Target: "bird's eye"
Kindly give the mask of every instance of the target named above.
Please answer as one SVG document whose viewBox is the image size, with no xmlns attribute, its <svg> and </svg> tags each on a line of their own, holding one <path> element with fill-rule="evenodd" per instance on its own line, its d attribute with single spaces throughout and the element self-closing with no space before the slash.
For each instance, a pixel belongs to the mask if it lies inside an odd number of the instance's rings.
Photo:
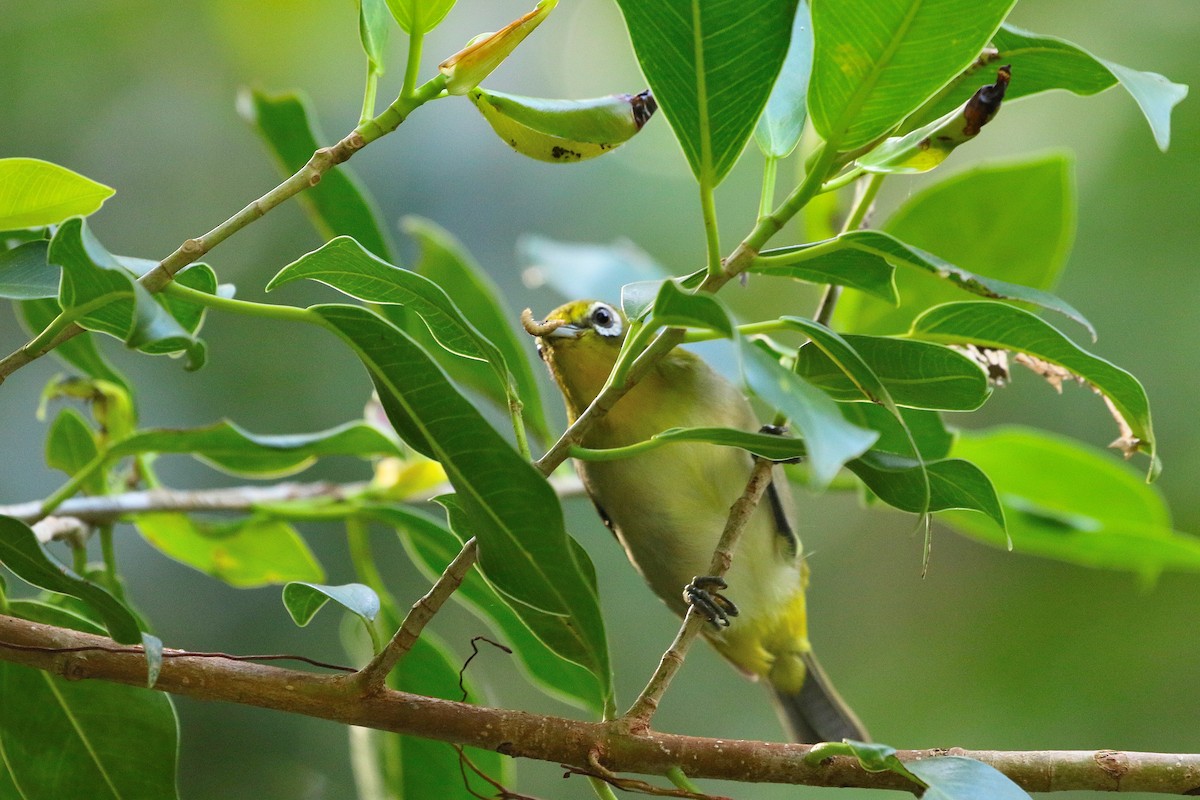
<svg viewBox="0 0 1200 800">
<path fill-rule="evenodd" d="M 603 303 L 595 303 L 590 310 L 589 316 L 593 329 L 602 336 L 619 336 L 622 330 L 621 320 L 613 308 Z"/>
</svg>

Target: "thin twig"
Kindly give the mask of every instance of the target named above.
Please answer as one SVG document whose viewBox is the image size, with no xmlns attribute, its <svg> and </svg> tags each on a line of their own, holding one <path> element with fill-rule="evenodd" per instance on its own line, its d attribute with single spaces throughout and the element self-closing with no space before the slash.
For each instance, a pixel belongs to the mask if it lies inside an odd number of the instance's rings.
<svg viewBox="0 0 1200 800">
<path fill-rule="evenodd" d="M 410 650 L 425 627 L 445 602 L 461 584 L 467 572 L 476 561 L 477 547 L 475 539 L 471 537 L 463 546 L 459 553 L 450 563 L 427 593 L 414 604 L 391 640 L 356 676 L 358 686 L 365 695 L 375 694 L 384 688 L 387 676 L 403 656 Z"/>
<path fill-rule="evenodd" d="M 286 516 L 286 504 L 290 502 L 325 498 L 333 502 L 359 497 L 370 491 L 371 487 L 367 482 L 340 484 L 321 481 L 310 483 L 289 482 L 266 487 L 258 486 L 241 486 L 192 491 L 161 489 L 100 496 L 78 496 L 65 501 L 56 508 L 55 517 L 73 518 L 89 524 L 113 523 L 124 516 L 156 512 L 252 512 L 268 506 L 281 516 Z M 12 517 L 28 524 L 38 521 L 42 504 L 40 500 L 0 506 L 0 515 Z M 575 475 L 552 478 L 551 483 L 560 498 L 579 496 L 583 493 L 582 483 Z M 408 501 L 426 500 L 452 490 L 448 483 L 442 483 L 408 497 Z M 357 508 L 348 505 L 346 513 L 357 513 Z"/>
<path fill-rule="evenodd" d="M 912 791 L 913 784 L 896 773 L 869 773 L 853 757 L 837 756 L 810 765 L 805 759 L 811 745 L 706 738 L 651 732 L 640 735 L 621 730 L 619 726 L 460 703 L 387 690 L 363 697 L 353 676 L 333 676 L 219 658 L 181 657 L 166 659 L 154 690 L 201 699 L 238 703 L 496 751 L 509 755 L 590 769 L 589 753 L 600 751 L 606 770 L 661 776 L 676 768 L 695 780 L 714 779 Z M 946 756 L 961 756 L 982 761 L 1004 773 L 1027 791 L 1100 790 L 1194 795 L 1200 792 L 1200 755 L 1114 751 L 973 751 L 957 749 L 901 750 L 896 755 L 904 762 Z M 48 648 L 115 647 L 109 638 L 0 615 L 0 660 L 20 664 L 71 679 L 99 679 L 144 688 L 145 658 L 141 651 L 69 653 L 51 652 Z M 39 647 L 35 652 L 11 647 Z"/>
<path fill-rule="evenodd" d="M 694 605 L 689 607 L 677 635 L 662 657 L 658 666 L 640 695 L 619 722 L 635 733 L 649 729 L 649 722 L 669 684 L 682 665 L 688 651 L 707 621 Z M 771 481 L 774 463 L 758 458 L 744 491 L 731 508 L 726 525 L 711 560 L 708 575 L 722 577 L 730 568 L 734 547 Z"/>
<path fill-rule="evenodd" d="M 363 124 L 333 145 L 316 150 L 305 165 L 281 183 L 202 236 L 184 241 L 177 249 L 137 280 L 150 292 L 158 292 L 171 282 L 179 271 L 198 260 L 222 242 L 295 195 L 318 184 L 326 172 L 349 159 L 361 148 L 400 125 L 414 109 L 439 95 L 444 87 L 445 79 L 440 74 L 410 95 L 399 98 L 376 118 Z M 0 384 L 9 375 L 86 330 L 75 323 L 70 323 L 46 343 L 38 336 L 0 361 Z"/>
</svg>

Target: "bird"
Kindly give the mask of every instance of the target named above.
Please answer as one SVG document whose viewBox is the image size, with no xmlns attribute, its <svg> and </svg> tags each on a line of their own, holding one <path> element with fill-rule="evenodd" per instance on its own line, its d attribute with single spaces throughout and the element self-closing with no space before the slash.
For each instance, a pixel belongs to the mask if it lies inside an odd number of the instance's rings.
<svg viewBox="0 0 1200 800">
<path fill-rule="evenodd" d="M 699 442 L 675 442 L 621 460 L 575 460 L 575 467 L 600 516 L 654 593 L 681 617 L 694 602 L 707 617 L 703 634 L 719 653 L 750 678 L 763 681 L 771 688 L 781 720 L 794 741 L 810 743 L 848 739 L 870 741 L 865 727 L 838 694 L 813 654 L 808 635 L 806 597 L 808 569 L 795 528 L 789 487 L 780 466 L 774 466 L 768 490 L 743 531 L 724 581 L 704 576 L 734 503 L 743 493 L 755 463 L 745 450 Z M 584 448 L 612 448 L 635 444 L 672 427 L 724 427 L 756 432 L 762 427 L 744 393 L 690 351 L 677 347 L 661 358 L 580 440 Z M 560 306 L 538 324 L 528 310 L 524 316 L 526 330 L 537 338 L 537 349 L 563 397 L 570 422 L 574 422 L 603 388 L 617 359 L 629 325 L 621 310 L 598 300 L 579 300 Z"/>
</svg>

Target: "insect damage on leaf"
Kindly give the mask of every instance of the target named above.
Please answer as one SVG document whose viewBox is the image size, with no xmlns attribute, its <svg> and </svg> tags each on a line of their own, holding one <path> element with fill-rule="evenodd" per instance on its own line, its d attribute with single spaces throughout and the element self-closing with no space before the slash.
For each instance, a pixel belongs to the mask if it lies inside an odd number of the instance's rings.
<svg viewBox="0 0 1200 800">
<path fill-rule="evenodd" d="M 966 356 L 978 364 L 985 373 L 991 385 L 999 388 L 1007 385 L 1010 379 L 1007 351 L 971 344 L 964 345 L 951 345 L 950 348 Z"/>
<path fill-rule="evenodd" d="M 1145 442 L 1134 434 L 1131 426 L 1108 396 L 1098 387 L 1064 367 L 1023 352 L 1014 352 L 1011 361 L 1039 375 L 1061 395 L 1064 382 L 1073 382 L 1089 388 L 1102 399 L 1118 426 L 1119 436 L 1108 446 L 1120 451 L 1125 459 L 1131 459 L 1143 446 Z M 1006 386 L 1011 379 L 1009 351 L 970 344 L 950 347 L 969 357 L 984 370 L 990 384 L 998 388 Z"/>
</svg>

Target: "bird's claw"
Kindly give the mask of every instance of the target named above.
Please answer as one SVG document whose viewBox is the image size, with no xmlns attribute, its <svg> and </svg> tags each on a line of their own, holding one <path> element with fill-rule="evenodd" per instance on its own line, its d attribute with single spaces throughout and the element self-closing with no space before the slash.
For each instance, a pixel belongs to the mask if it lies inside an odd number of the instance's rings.
<svg viewBox="0 0 1200 800">
<path fill-rule="evenodd" d="M 683 594 L 685 602 L 707 618 L 710 623 L 716 627 L 730 627 L 730 617 L 738 616 L 739 611 L 736 605 L 719 591 L 729 587 L 722 578 L 715 576 L 696 576 L 684 589 Z"/>
</svg>

